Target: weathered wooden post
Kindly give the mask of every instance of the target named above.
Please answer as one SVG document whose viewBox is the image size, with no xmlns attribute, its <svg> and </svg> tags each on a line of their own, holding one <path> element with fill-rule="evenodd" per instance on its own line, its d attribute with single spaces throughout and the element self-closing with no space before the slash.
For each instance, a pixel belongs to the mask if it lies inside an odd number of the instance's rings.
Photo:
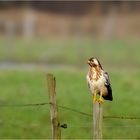
<svg viewBox="0 0 140 140">
<path fill-rule="evenodd" d="M 93 104 L 93 136 L 94 134 L 93 139 L 96 140 L 102 139 L 102 121 L 103 119 L 102 106 L 100 103 L 96 102 L 94 103 Z"/>
<path fill-rule="evenodd" d="M 52 130 L 52 139 L 55 140 L 61 139 L 61 134 L 60 125 L 58 117 L 58 110 L 56 100 L 56 90 L 55 92 L 56 84 L 55 77 L 51 74 L 47 74 L 48 90 L 49 95 L 50 111 L 51 120 Z"/>
</svg>

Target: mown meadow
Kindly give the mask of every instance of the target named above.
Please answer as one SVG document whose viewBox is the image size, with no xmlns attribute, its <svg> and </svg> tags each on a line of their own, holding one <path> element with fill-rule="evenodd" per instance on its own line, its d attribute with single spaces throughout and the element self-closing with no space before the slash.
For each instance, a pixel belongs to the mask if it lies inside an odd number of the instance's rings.
<svg viewBox="0 0 140 140">
<path fill-rule="evenodd" d="M 36 139 L 42 138 L 43 139 L 51 138 L 51 132 L 49 108 L 48 105 L 41 106 L 17 107 L 5 107 L 2 105 L 18 105 L 39 103 L 48 102 L 48 96 L 46 74 L 51 72 L 55 75 L 57 83 L 56 87 L 58 104 L 64 106 L 71 108 L 90 114 L 92 114 L 92 99 L 86 83 L 85 75 L 88 69 L 86 62 L 89 57 L 94 56 L 100 59 L 103 64 L 104 69 L 109 73 L 112 86 L 114 99 L 113 102 L 105 102 L 103 105 L 104 111 L 104 115 L 109 116 L 129 116 L 140 117 L 140 108 L 139 110 L 140 102 L 139 98 L 140 88 L 140 73 L 139 69 L 140 55 L 139 41 L 122 41 L 118 40 L 108 41 L 103 41 L 88 39 L 81 39 L 80 41 L 75 39 L 65 40 L 54 39 L 32 40 L 27 41 L 22 39 L 17 39 L 12 41 L 12 44 L 1 38 L 0 43 L 0 62 L 17 63 L 19 64 L 24 63 L 33 63 L 38 65 L 38 68 L 26 69 L 13 69 L 6 67 L 0 69 L 0 107 L 1 111 L 0 116 L 0 138 L 4 139 L 15 138 L 21 138 L 25 139 L 29 138 Z M 92 138 L 92 117 L 80 114 L 72 111 L 59 108 L 60 124 L 66 123 L 68 126 L 67 130 L 62 128 L 62 138 L 67 139 L 67 138 L 74 139 L 88 139 Z M 133 139 L 140 139 L 140 120 L 107 119 L 104 119 L 103 124 L 103 138 L 110 139 L 110 138 L 119 139 L 124 139 L 128 138 Z M 42 68 L 42 64 L 47 67 Z"/>
</svg>

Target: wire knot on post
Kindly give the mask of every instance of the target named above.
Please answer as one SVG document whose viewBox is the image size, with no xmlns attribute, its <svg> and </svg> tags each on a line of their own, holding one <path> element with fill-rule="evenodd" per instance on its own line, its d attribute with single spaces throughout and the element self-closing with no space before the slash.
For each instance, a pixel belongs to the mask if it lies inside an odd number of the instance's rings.
<svg viewBox="0 0 140 140">
<path fill-rule="evenodd" d="M 62 124 L 59 126 L 65 129 L 67 128 L 67 124 L 65 123 L 63 124 Z"/>
</svg>

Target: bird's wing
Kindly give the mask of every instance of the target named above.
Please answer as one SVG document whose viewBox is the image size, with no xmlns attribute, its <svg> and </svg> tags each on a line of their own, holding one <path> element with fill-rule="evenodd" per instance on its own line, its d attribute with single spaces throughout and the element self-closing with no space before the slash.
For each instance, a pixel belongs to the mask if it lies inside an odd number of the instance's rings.
<svg viewBox="0 0 140 140">
<path fill-rule="evenodd" d="M 104 72 L 105 82 L 106 87 L 107 86 L 111 86 L 109 76 L 107 72 Z"/>
<path fill-rule="evenodd" d="M 108 91 L 108 93 L 107 97 L 104 97 L 109 100 L 113 100 L 112 94 L 112 90 L 110 82 L 109 76 L 107 72 L 104 72 L 105 84 L 106 87 Z"/>
</svg>

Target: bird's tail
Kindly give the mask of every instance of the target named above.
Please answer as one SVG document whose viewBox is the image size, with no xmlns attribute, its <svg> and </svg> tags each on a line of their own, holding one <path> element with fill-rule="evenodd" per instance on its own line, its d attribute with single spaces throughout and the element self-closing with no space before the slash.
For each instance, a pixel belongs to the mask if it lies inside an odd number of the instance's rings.
<svg viewBox="0 0 140 140">
<path fill-rule="evenodd" d="M 112 101 L 113 99 L 113 98 L 112 94 L 108 94 L 107 96 L 103 96 L 103 97 L 105 100 L 109 100 Z"/>
<path fill-rule="evenodd" d="M 109 86 L 110 87 L 106 87 L 108 88 L 108 92 L 107 96 L 103 96 L 103 97 L 105 100 L 109 100 L 112 101 L 113 100 L 112 91 L 111 87 Z"/>
</svg>

